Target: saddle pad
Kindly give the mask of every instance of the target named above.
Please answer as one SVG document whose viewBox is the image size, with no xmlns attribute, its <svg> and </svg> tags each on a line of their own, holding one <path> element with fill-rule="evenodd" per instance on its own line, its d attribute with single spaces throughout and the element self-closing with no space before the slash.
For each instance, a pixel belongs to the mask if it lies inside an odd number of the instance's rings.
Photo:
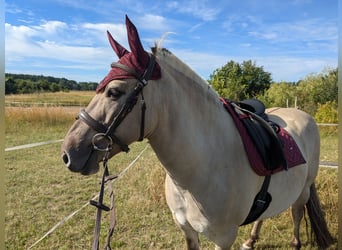
<svg viewBox="0 0 342 250">
<path fill-rule="evenodd" d="M 253 141 L 249 135 L 241 120 L 241 119 L 232 106 L 224 99 L 220 98 L 226 109 L 231 116 L 239 132 L 252 169 L 260 176 L 264 176 L 271 175 L 281 171 L 285 169 L 281 166 L 273 170 L 269 170 L 265 168 L 264 163 L 257 149 L 257 145 L 255 145 Z M 280 131 L 277 135 L 281 142 L 283 146 L 283 152 L 285 156 L 287 162 L 288 168 L 290 168 L 302 164 L 306 162 L 303 156 L 296 143 L 292 137 L 284 128 L 280 128 Z"/>
</svg>

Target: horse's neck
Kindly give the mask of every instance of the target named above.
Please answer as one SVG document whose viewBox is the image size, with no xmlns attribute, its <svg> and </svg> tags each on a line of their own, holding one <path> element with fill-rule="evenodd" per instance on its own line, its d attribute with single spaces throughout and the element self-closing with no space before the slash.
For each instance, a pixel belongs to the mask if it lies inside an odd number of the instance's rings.
<svg viewBox="0 0 342 250">
<path fill-rule="evenodd" d="M 229 133 L 234 133 L 234 129 L 229 129 L 232 125 L 231 120 L 225 111 L 218 98 L 212 91 L 209 86 L 197 85 L 189 79 L 185 78 L 181 80 L 166 77 L 166 81 L 157 84 L 163 88 L 162 93 L 161 105 L 159 113 L 160 121 L 156 130 L 149 139 L 150 143 L 160 160 L 171 176 L 181 182 L 185 182 L 190 178 L 194 178 L 197 174 L 204 177 L 211 173 L 208 165 L 217 163 L 216 154 L 229 156 L 222 150 L 228 150 L 229 144 L 233 144 L 234 140 L 229 137 Z M 215 155 L 212 151 L 215 146 Z"/>
</svg>

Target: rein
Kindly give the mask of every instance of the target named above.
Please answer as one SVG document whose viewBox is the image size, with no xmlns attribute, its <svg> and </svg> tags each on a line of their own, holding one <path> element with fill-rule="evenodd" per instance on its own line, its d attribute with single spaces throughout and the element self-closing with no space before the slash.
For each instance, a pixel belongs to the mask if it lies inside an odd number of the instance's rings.
<svg viewBox="0 0 342 250">
<path fill-rule="evenodd" d="M 108 156 L 109 150 L 105 156 L 103 160 L 104 172 L 101 180 L 101 184 L 98 201 L 90 200 L 90 204 L 97 207 L 94 232 L 94 237 L 92 246 L 92 250 L 99 250 L 99 241 L 101 224 L 101 220 L 102 210 L 110 212 L 110 222 L 105 248 L 103 248 L 107 250 L 111 250 L 110 244 L 110 240 L 113 234 L 116 222 L 115 215 L 115 211 L 114 194 L 113 189 L 111 183 L 112 180 L 118 177 L 113 175 L 114 176 L 109 175 L 108 166 L 107 167 Z M 104 190 L 105 190 L 104 186 L 107 182 L 108 187 L 110 200 L 110 207 L 103 204 Z"/>
<path fill-rule="evenodd" d="M 151 54 L 148 66 L 144 73 L 140 76 L 135 70 L 120 63 L 112 63 L 111 68 L 116 67 L 124 70 L 135 77 L 138 81 L 132 92 L 129 94 L 125 103 L 122 107 L 119 112 L 113 119 L 110 125 L 107 127 L 93 118 L 83 109 L 78 113 L 78 118 L 97 132 L 92 138 L 93 150 L 104 152 L 103 163 L 104 170 L 102 178 L 98 201 L 90 200 L 90 204 L 95 206 L 97 208 L 94 233 L 94 237 L 92 246 L 92 250 L 99 250 L 99 242 L 102 210 L 110 212 L 110 223 L 105 248 L 107 250 L 111 250 L 110 244 L 110 240 L 113 233 L 116 222 L 115 218 L 114 199 L 114 192 L 110 181 L 118 177 L 116 176 L 110 176 L 107 164 L 109 158 L 109 154 L 112 149 L 113 143 L 117 144 L 121 150 L 127 153 L 129 149 L 128 145 L 121 141 L 114 133 L 117 128 L 131 111 L 136 104 L 138 99 L 138 96 L 141 95 L 141 116 L 140 133 L 138 141 L 142 141 L 144 138 L 145 122 L 145 116 L 146 106 L 143 94 L 143 89 L 148 83 L 148 81 L 153 71 L 155 63 L 155 57 Z M 103 204 L 103 199 L 106 182 L 108 186 L 110 198 L 110 207 Z M 106 146 L 101 146 L 100 142 L 106 142 Z"/>
</svg>

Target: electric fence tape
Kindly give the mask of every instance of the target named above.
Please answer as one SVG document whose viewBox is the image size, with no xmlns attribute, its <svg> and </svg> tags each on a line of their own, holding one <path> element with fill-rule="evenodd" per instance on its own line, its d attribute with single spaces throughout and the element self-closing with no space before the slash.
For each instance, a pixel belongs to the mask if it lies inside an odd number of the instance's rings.
<svg viewBox="0 0 342 250">
<path fill-rule="evenodd" d="M 52 233 L 59 227 L 79 212 L 84 208 L 89 205 L 89 201 L 87 201 L 83 206 L 73 212 L 55 225 L 39 239 L 33 244 L 28 248 L 28 250 L 32 248 L 38 244 L 41 241 Z M 146 145 L 146 146 L 137 156 L 125 169 L 120 172 L 117 178 L 111 181 L 113 183 L 123 177 L 125 174 L 138 160 L 147 149 L 148 147 L 148 145 Z M 98 198 L 98 194 L 91 199 L 94 200 Z"/>
</svg>

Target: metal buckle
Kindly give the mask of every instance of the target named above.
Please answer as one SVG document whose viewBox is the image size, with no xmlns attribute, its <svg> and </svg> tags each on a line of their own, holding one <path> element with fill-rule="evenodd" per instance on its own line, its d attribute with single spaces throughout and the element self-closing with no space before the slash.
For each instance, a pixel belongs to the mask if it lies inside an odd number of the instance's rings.
<svg viewBox="0 0 342 250">
<path fill-rule="evenodd" d="M 92 142 L 94 149 L 99 151 L 106 152 L 110 151 L 112 148 L 113 143 L 112 138 L 104 133 L 98 133 L 94 135 L 92 139 Z"/>
</svg>

